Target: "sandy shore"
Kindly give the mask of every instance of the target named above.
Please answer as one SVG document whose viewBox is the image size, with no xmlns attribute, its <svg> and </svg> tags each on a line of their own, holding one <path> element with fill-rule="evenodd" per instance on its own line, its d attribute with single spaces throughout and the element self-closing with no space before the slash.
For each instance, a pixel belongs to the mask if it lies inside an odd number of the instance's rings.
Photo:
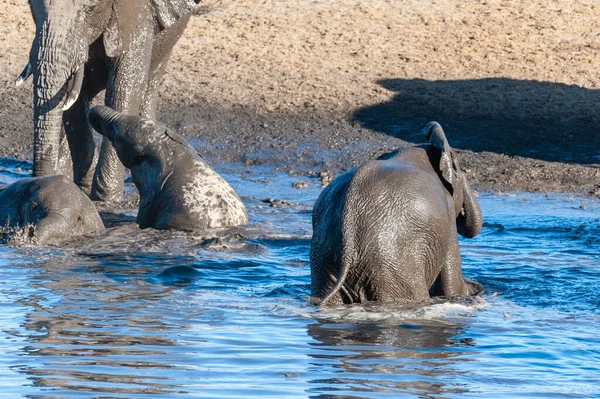
<svg viewBox="0 0 600 399">
<path fill-rule="evenodd" d="M 372 0 L 242 1 L 224 0 L 203 4 L 203 11 L 194 16 L 173 54 L 163 86 L 160 119 L 189 138 L 211 162 L 242 162 L 249 166 L 265 163 L 303 172 L 326 170 L 338 173 L 390 149 L 422 141 L 419 132 L 427 121 L 436 120 L 444 126 L 451 145 L 458 150 L 462 166 L 479 189 L 582 192 L 600 195 L 600 73 L 600 5 L 595 1 L 500 1 L 396 1 Z M 2 0 L 0 14 L 0 155 L 8 158 L 31 158 L 31 82 L 15 89 L 14 81 L 26 62 L 34 28 L 26 0 Z"/>
</svg>

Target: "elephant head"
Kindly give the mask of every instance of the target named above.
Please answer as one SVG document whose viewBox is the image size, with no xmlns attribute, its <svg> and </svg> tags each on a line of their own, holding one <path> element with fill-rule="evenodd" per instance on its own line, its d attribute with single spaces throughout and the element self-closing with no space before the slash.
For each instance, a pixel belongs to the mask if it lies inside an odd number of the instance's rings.
<svg viewBox="0 0 600 399">
<path fill-rule="evenodd" d="M 477 235 L 482 227 L 482 214 L 476 199 L 464 174 L 461 170 L 457 158 L 453 152 L 446 138 L 443 130 L 439 123 L 435 122 L 431 122 L 422 130 L 426 138 L 429 142 L 430 147 L 428 153 L 432 165 L 438 174 L 442 182 L 448 191 L 453 197 L 456 214 L 456 223 L 458 233 L 467 238 L 471 238 Z"/>
<path fill-rule="evenodd" d="M 34 96 L 34 176 L 51 175 L 59 173 L 59 149 L 61 141 L 61 130 L 63 111 L 69 108 L 77 99 L 82 85 L 84 74 L 84 65 L 88 57 L 88 48 L 103 32 L 103 27 L 107 25 L 111 14 L 111 0 L 55 0 L 51 2 L 47 0 L 29 0 L 30 6 L 36 27 L 36 32 L 30 53 L 29 63 L 21 75 L 17 83 L 27 78 L 28 74 L 33 74 Z"/>
<path fill-rule="evenodd" d="M 71 107 L 78 98 L 86 72 L 84 67 L 90 54 L 90 46 L 97 43 L 108 59 L 118 59 L 120 53 L 125 48 L 131 49 L 141 29 L 149 30 L 155 34 L 175 23 L 185 13 L 189 14 L 198 0 L 28 0 L 36 27 L 36 31 L 29 58 L 29 62 L 17 80 L 17 84 L 22 83 L 28 76 L 33 75 L 34 93 L 34 176 L 52 175 L 60 172 L 59 148 L 62 142 L 61 126 L 63 121 L 63 112 Z"/>
<path fill-rule="evenodd" d="M 200 157 L 196 151 L 184 138 L 151 119 L 117 112 L 106 106 L 96 106 L 89 112 L 89 120 L 93 128 L 111 141 L 121 162 L 131 170 L 132 179 L 140 194 L 140 203 L 137 220 L 141 228 L 152 227 L 158 229 L 174 229 L 189 230 L 235 226 L 248 223 L 248 218 L 244 205 L 231 186 Z"/>
<path fill-rule="evenodd" d="M 155 178 L 158 171 L 153 170 L 167 165 L 160 165 L 172 161 L 172 155 L 166 153 L 169 149 L 168 143 L 172 141 L 173 133 L 161 128 L 153 121 L 149 119 L 117 112 L 106 106 L 97 106 L 92 109 L 89 114 L 90 123 L 95 130 L 105 136 L 112 142 L 123 165 L 130 169 L 139 169 L 144 171 L 143 175 L 151 175 Z M 188 143 L 181 143 L 188 147 Z"/>
<path fill-rule="evenodd" d="M 6 188 L 0 191 L 0 225 L 14 229 L 9 235 L 15 234 L 15 239 L 10 240 L 13 244 L 24 243 L 30 243 L 42 245 L 49 243 L 57 243 L 69 237 L 87 234 L 104 229 L 103 223 L 95 207 L 91 201 L 70 179 L 62 175 L 21 179 Z"/>
</svg>

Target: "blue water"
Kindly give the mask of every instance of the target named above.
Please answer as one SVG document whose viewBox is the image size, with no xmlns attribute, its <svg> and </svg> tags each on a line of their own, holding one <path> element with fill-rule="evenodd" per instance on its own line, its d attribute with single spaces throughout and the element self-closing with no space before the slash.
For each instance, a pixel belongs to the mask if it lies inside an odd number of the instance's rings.
<svg viewBox="0 0 600 399">
<path fill-rule="evenodd" d="M 256 398 L 524 398 L 571 398 L 600 397 L 600 219 L 599 200 L 560 194 L 479 195 L 485 221 L 481 235 L 461 242 L 465 275 L 483 284 L 489 291 L 482 297 L 412 308 L 402 307 L 356 306 L 320 311 L 304 300 L 309 293 L 310 211 L 321 189 L 316 179 L 294 177 L 262 167 L 245 168 L 231 165 L 218 168 L 241 195 L 253 224 L 220 241 L 189 233 L 141 231 L 129 223 L 112 228 L 104 235 L 58 248 L 0 248 L 0 398 L 152 398 L 157 397 Z M 30 165 L 14 161 L 0 166 L 0 183 L 9 183 L 25 174 Z M 308 181 L 309 187 L 303 190 L 292 188 L 292 181 Z M 261 200 L 270 198 L 287 201 L 274 208 Z"/>
</svg>

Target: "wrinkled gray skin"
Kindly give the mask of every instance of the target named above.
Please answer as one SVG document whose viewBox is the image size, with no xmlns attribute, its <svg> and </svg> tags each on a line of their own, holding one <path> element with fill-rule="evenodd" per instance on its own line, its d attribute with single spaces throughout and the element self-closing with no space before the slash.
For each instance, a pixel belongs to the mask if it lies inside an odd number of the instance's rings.
<svg viewBox="0 0 600 399">
<path fill-rule="evenodd" d="M 430 143 L 384 155 L 338 177 L 321 194 L 315 204 L 313 212 L 313 235 L 310 254 L 312 295 L 319 304 L 362 303 L 368 301 L 390 302 L 394 301 L 427 302 L 432 295 L 452 297 L 474 294 L 482 290 L 478 284 L 464 281 L 462 273 L 457 233 L 470 238 L 478 234 L 482 226 L 482 216 L 479 206 L 439 124 L 432 122 L 423 130 Z"/>
<path fill-rule="evenodd" d="M 15 228 L 31 225 L 35 226 L 29 237 L 32 243 L 42 245 L 50 243 L 57 243 L 66 238 L 87 234 L 105 229 L 102 221 L 96 209 L 90 199 L 68 178 L 62 175 L 22 179 L 0 191 L 0 226 Z"/>
<path fill-rule="evenodd" d="M 106 88 L 105 103 L 113 108 L 127 113 L 154 118 L 156 113 L 157 88 L 163 75 L 172 48 L 184 30 L 197 0 L 29 0 L 37 31 L 31 49 L 29 63 L 17 81 L 18 85 L 32 73 L 34 78 L 34 177 L 59 174 L 73 175 L 75 183 L 94 199 L 110 202 L 121 201 L 123 186 L 123 169 L 109 141 L 103 142 L 96 168 L 95 146 L 87 118 L 89 101 Z"/>
<path fill-rule="evenodd" d="M 149 119 L 141 117 L 122 114 L 104 106 L 97 106 L 90 111 L 89 119 L 92 126 L 112 142 L 123 165 L 131 170 L 133 180 L 140 194 L 140 203 L 137 217 L 137 221 L 141 228 L 192 230 L 237 226 L 248 223 L 246 210 L 239 197 L 227 182 L 211 169 L 182 137 Z"/>
</svg>

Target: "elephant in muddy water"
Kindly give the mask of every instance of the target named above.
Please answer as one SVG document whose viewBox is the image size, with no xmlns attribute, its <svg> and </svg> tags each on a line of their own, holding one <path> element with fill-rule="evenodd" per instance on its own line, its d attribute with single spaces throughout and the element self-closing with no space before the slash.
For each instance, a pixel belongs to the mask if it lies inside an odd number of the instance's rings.
<svg viewBox="0 0 600 399">
<path fill-rule="evenodd" d="M 313 208 L 313 235 L 310 254 L 312 296 L 314 301 L 321 304 L 362 303 L 368 301 L 390 302 L 395 301 L 422 302 L 429 301 L 430 295 L 451 297 L 476 294 L 483 287 L 463 279 L 457 233 L 469 238 L 478 234 L 482 226 L 482 215 L 477 202 L 439 123 L 431 122 L 423 130 L 429 143 L 386 154 L 338 177 L 321 193 Z"/>
<path fill-rule="evenodd" d="M 70 237 L 88 234 L 105 229 L 103 223 L 91 200 L 69 179 L 62 175 L 21 179 L 0 191 L 0 225 L 9 230 L 13 229 L 17 231 L 22 228 L 25 233 L 24 241 L 41 245 L 58 243 L 62 240 Z"/>
<path fill-rule="evenodd" d="M 248 223 L 248 217 L 244 206 L 239 197 L 228 183 L 211 168 L 181 136 L 146 118 L 119 113 L 105 106 L 97 106 L 90 111 L 89 118 L 93 127 L 112 142 L 122 163 L 131 170 L 132 179 L 140 194 L 140 200 L 137 221 L 141 228 L 192 230 L 238 226 Z"/>
<path fill-rule="evenodd" d="M 95 169 L 95 146 L 87 118 L 89 103 L 97 94 L 106 88 L 105 103 L 115 109 L 128 113 L 155 118 L 156 111 L 157 91 L 172 49 L 184 30 L 198 0 L 29 0 L 36 31 L 29 58 L 29 62 L 17 80 L 18 85 L 33 74 L 34 96 L 34 177 L 59 174 L 73 175 L 75 183 L 94 199 L 110 202 L 118 201 L 122 198 L 123 184 L 123 169 L 109 141 L 103 141 Z"/>
</svg>

